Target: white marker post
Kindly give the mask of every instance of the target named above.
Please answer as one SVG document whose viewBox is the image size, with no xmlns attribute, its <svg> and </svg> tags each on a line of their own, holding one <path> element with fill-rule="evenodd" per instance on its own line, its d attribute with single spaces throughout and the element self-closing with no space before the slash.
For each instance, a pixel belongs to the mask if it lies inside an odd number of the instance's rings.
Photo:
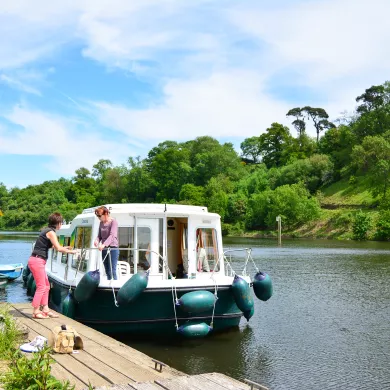
<svg viewBox="0 0 390 390">
<path fill-rule="evenodd" d="M 281 246 L 281 217 L 280 215 L 276 217 L 276 221 L 278 222 L 278 245 Z"/>
</svg>

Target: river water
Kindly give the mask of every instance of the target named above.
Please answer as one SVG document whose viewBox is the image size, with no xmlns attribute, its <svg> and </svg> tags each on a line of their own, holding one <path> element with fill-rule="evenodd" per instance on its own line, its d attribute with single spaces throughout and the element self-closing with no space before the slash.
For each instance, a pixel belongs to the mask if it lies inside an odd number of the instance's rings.
<svg viewBox="0 0 390 390">
<path fill-rule="evenodd" d="M 275 390 L 350 389 L 390 389 L 390 243 L 310 240 L 285 240 L 280 249 L 274 240 L 254 239 L 225 239 L 225 248 L 248 247 L 254 248 L 252 254 L 260 270 L 267 272 L 273 280 L 274 296 L 265 303 L 255 299 L 255 313 L 248 324 L 243 318 L 239 328 L 198 341 L 155 339 L 145 340 L 121 339 L 133 347 L 182 371 L 192 374 L 207 372 L 221 372 L 241 380 L 248 378 Z M 27 263 L 33 237 L 0 234 L 0 264 L 19 262 Z M 0 289 L 0 301 L 28 302 L 32 299 L 27 297 L 20 279 Z"/>
</svg>

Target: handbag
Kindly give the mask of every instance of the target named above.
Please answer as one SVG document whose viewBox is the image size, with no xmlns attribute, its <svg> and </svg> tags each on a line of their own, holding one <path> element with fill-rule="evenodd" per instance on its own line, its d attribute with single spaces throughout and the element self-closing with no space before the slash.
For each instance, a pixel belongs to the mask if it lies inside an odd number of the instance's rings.
<svg viewBox="0 0 390 390">
<path fill-rule="evenodd" d="M 83 342 L 80 336 L 74 328 L 69 325 L 61 325 L 53 328 L 49 337 L 49 345 L 53 348 L 54 352 L 59 353 L 73 353 L 73 350 L 78 350 L 83 349 Z"/>
</svg>

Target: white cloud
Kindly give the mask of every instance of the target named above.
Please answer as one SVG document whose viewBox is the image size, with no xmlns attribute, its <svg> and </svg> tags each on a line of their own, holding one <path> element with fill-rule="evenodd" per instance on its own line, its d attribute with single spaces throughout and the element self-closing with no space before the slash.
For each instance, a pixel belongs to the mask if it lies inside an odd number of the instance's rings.
<svg viewBox="0 0 390 390">
<path fill-rule="evenodd" d="M 101 102 L 95 104 L 97 108 L 96 113 L 104 125 L 118 130 L 132 138 L 155 140 L 187 140 L 203 135 L 208 135 L 218 138 L 234 137 L 238 136 L 243 137 L 258 135 L 278 117 L 283 121 L 289 106 L 279 102 L 267 96 L 261 88 L 263 80 L 254 72 L 231 72 L 214 74 L 207 79 L 186 81 L 172 80 L 164 87 L 164 104 L 146 109 L 133 109 L 123 106 Z"/>
<path fill-rule="evenodd" d="M 10 69 L 24 66 L 52 54 L 64 43 L 70 41 L 74 36 L 73 31 L 70 27 L 75 18 L 74 12 L 75 8 L 70 1 L 65 5 L 61 7 L 61 3 L 38 0 L 33 2 L 26 0 L 17 0 L 11 2 L 0 2 L 0 35 L 5 38 L 0 46 L 0 69 Z"/>
<path fill-rule="evenodd" d="M 13 124 L 13 131 L 1 130 L 0 135 L 0 153 L 6 154 L 35 155 L 49 156 L 53 158 L 53 163 L 47 168 L 61 175 L 73 175 L 76 169 L 82 166 L 90 169 L 99 159 L 106 158 L 110 159 L 117 164 L 123 163 L 126 157 L 134 153 L 127 148 L 126 144 L 104 139 L 96 132 L 92 132 L 80 121 L 51 115 L 19 106 L 15 106 L 10 113 L 2 115 L 7 120 Z"/>
<path fill-rule="evenodd" d="M 18 90 L 29 93 L 37 95 L 41 95 L 41 94 L 38 90 L 31 86 L 24 83 L 19 80 L 15 79 L 4 74 L 0 74 L 0 83 L 4 83 L 8 85 L 12 88 L 18 89 Z"/>
<path fill-rule="evenodd" d="M 292 2 L 282 8 L 270 10 L 263 10 L 260 5 L 247 8 L 243 6 L 230 11 L 230 17 L 234 24 L 250 36 L 266 43 L 269 48 L 268 58 L 270 63 L 280 69 L 294 69 L 300 76 L 298 82 L 301 84 L 333 90 L 339 86 L 331 84 L 337 80 L 341 83 L 341 88 L 345 81 L 349 84 L 369 83 L 373 78 L 378 79 L 374 72 L 379 72 L 380 82 L 387 76 L 390 63 L 390 51 L 384 49 L 387 45 L 390 38 L 390 29 L 388 21 L 388 15 L 390 11 L 390 3 L 386 0 L 321 0 L 305 2 Z"/>
<path fill-rule="evenodd" d="M 136 10 L 128 21 L 128 14 L 113 13 L 107 18 L 96 12 L 92 19 L 85 20 L 79 25 L 88 31 L 85 54 L 111 66 L 128 66 L 132 60 L 147 60 L 156 62 L 164 77 L 164 103 L 141 110 L 110 103 L 99 103 L 102 122 L 135 137 L 153 139 L 186 139 L 204 134 L 220 137 L 245 137 L 260 134 L 274 121 L 286 123 L 286 111 L 299 103 L 284 101 L 282 92 L 277 99 L 268 92 L 271 82 L 277 82 L 281 88 L 309 88 L 311 98 L 303 104 L 324 107 L 335 120 L 343 110 L 353 111 L 355 104 L 354 98 L 370 85 L 385 82 L 390 65 L 390 51 L 384 50 L 390 38 L 390 29 L 386 19 L 390 9 L 390 2 L 383 0 L 324 0 L 294 2 L 265 9 L 262 3 L 251 1 L 236 3 L 227 2 L 225 10 L 216 5 L 204 4 L 198 7 L 177 6 L 173 12 L 165 2 Z M 249 49 L 240 48 L 241 42 L 249 44 Z M 203 23 L 199 15 L 206 10 Z M 178 58 L 172 53 L 182 51 Z M 107 39 L 99 39 L 105 32 Z M 189 22 L 189 10 L 193 19 Z"/>
<path fill-rule="evenodd" d="M 370 85 L 385 82 L 390 65 L 390 52 L 386 49 L 390 36 L 390 30 L 387 19 L 390 9 L 389 0 L 338 0 L 296 1 L 268 4 L 254 0 L 217 2 L 210 0 L 187 2 L 180 0 L 116 0 L 51 2 L 42 0 L 32 1 L 19 1 L 0 3 L 0 33 L 8 38 L 0 48 L 0 68 L 13 68 L 22 66 L 53 54 L 65 44 L 71 43 L 81 46 L 84 56 L 104 64 L 109 68 L 118 68 L 138 73 L 162 88 L 163 96 L 153 101 L 144 109 L 137 109 L 119 103 L 103 102 L 94 103 L 102 123 L 106 126 L 122 131 L 135 143 L 140 140 L 187 139 L 206 134 L 218 137 L 245 137 L 259 134 L 274 121 L 286 123 L 285 112 L 298 104 L 283 97 L 283 90 L 277 97 L 269 92 L 272 83 L 277 83 L 279 88 L 310 89 L 310 99 L 303 104 L 326 107 L 332 119 L 342 111 L 353 109 L 355 97 Z M 78 96 L 70 98 L 77 102 Z"/>
</svg>

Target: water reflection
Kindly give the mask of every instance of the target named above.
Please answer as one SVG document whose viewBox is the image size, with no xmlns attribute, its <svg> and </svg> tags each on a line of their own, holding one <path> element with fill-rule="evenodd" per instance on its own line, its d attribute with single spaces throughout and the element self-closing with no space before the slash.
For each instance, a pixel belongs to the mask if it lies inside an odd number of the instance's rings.
<svg viewBox="0 0 390 390">
<path fill-rule="evenodd" d="M 10 234 L 5 234 L 4 232 L 0 232 L 0 264 L 22 263 L 26 265 L 31 252 L 33 236 L 27 235 L 14 236 Z M 23 284 L 22 277 L 13 281 L 10 281 L 0 288 L 0 302 L 6 302 L 19 303 L 30 302 L 32 299 L 28 297 L 23 288 Z"/>
</svg>

